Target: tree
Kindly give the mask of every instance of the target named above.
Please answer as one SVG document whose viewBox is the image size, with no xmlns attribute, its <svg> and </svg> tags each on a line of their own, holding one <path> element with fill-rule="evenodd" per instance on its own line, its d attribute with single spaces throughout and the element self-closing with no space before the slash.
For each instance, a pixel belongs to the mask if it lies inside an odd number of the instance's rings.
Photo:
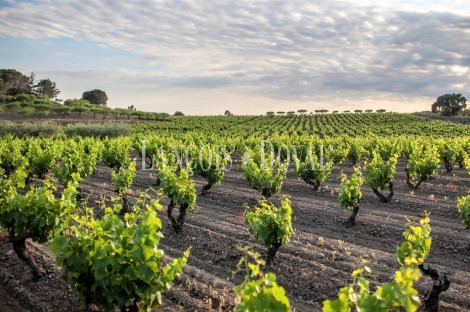
<svg viewBox="0 0 470 312">
<path fill-rule="evenodd" d="M 184 113 L 180 111 L 176 111 L 174 114 L 174 116 L 184 116 Z"/>
<path fill-rule="evenodd" d="M 53 112 L 54 111 L 60 115 L 64 118 L 67 114 L 68 115 L 72 108 L 72 107 L 61 105 L 58 106 L 53 108 Z"/>
<path fill-rule="evenodd" d="M 112 109 L 107 107 L 103 107 L 97 112 L 103 116 L 103 120 L 109 115 L 112 113 Z"/>
<path fill-rule="evenodd" d="M 92 104 L 101 105 L 107 105 L 107 102 L 108 98 L 105 92 L 101 90 L 97 89 L 92 90 L 84 92 L 82 96 L 82 99 L 87 100 Z"/>
<path fill-rule="evenodd" d="M 56 98 L 59 93 L 60 95 L 60 91 L 57 89 L 55 81 L 54 83 L 49 79 L 42 79 L 35 85 L 34 86 L 36 94 L 46 96 L 50 99 Z M 29 77 L 28 80 L 29 82 Z"/>
<path fill-rule="evenodd" d="M 79 106 L 73 106 L 71 110 L 73 112 L 78 112 L 80 118 L 81 114 L 81 113 L 85 112 L 89 112 L 90 110 L 91 109 L 87 107 L 82 105 L 77 105 Z"/>
<path fill-rule="evenodd" d="M 302 114 L 307 113 L 307 110 L 303 109 L 301 109 L 297 111 L 298 113 Z"/>
<path fill-rule="evenodd" d="M 31 71 L 30 77 L 28 78 L 27 93 L 31 94 L 35 94 L 35 85 L 37 84 L 36 80 L 36 76 L 33 71 L 32 73 Z"/>
<path fill-rule="evenodd" d="M 266 115 L 270 116 L 274 116 L 276 114 L 272 111 L 268 111 L 270 112 L 266 112 Z"/>
<path fill-rule="evenodd" d="M 64 105 L 67 106 L 73 107 L 76 106 L 89 106 L 90 104 L 91 103 L 87 100 L 79 99 L 68 99 L 64 101 Z"/>
<path fill-rule="evenodd" d="M 279 115 L 283 115 L 286 113 L 283 111 L 278 111 L 277 114 Z"/>
<path fill-rule="evenodd" d="M 294 116 L 295 115 L 295 111 L 288 111 L 287 114 L 289 116 Z"/>
<path fill-rule="evenodd" d="M 0 69 L 0 95 L 6 94 L 11 95 L 15 95 L 21 93 L 26 93 L 28 89 L 29 77 L 19 72 L 14 69 Z"/>
<path fill-rule="evenodd" d="M 359 109 L 354 110 L 355 113 L 362 113 L 363 111 Z"/>
<path fill-rule="evenodd" d="M 364 111 L 367 113 L 371 113 L 374 111 L 372 109 L 368 109 Z"/>
<path fill-rule="evenodd" d="M 432 106 L 432 112 L 435 113 L 441 112 L 440 113 L 445 116 L 452 116 L 457 114 L 458 112 L 467 107 L 466 102 L 466 98 L 460 94 L 456 94 L 452 93 L 453 94 L 446 94 L 438 97 L 436 102 Z"/>
<path fill-rule="evenodd" d="M 224 114 L 226 116 L 232 116 L 233 114 L 228 110 L 226 110 Z"/>
<path fill-rule="evenodd" d="M 386 112 L 386 109 L 379 109 L 375 111 L 378 113 L 382 113 Z"/>
</svg>

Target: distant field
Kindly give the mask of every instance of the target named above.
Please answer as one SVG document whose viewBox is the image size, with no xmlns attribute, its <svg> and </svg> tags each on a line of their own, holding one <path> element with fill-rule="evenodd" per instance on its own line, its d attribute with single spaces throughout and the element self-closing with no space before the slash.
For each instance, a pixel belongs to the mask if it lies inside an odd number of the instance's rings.
<svg viewBox="0 0 470 312">
<path fill-rule="evenodd" d="M 470 126 L 461 125 L 419 117 L 402 113 L 342 113 L 340 114 L 322 114 L 287 116 L 197 116 L 171 117 L 168 122 L 156 123 L 147 123 L 134 126 L 135 133 L 151 133 L 155 131 L 164 136 L 178 136 L 184 133 L 199 132 L 204 135 L 213 135 L 219 137 L 228 137 L 241 136 L 245 138 L 259 138 L 264 139 L 277 136 L 302 136 L 311 135 L 323 138 L 340 136 L 357 137 L 366 137 L 371 135 L 384 136 L 390 136 L 405 135 L 438 137 L 470 135 Z"/>
</svg>

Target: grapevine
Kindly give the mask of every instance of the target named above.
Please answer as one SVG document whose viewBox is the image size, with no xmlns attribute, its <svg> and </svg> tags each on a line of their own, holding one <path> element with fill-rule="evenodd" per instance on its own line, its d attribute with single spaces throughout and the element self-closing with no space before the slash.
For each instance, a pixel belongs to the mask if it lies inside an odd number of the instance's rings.
<svg viewBox="0 0 470 312">
<path fill-rule="evenodd" d="M 170 166 L 160 166 L 158 175 L 162 182 L 162 191 L 164 195 L 170 199 L 170 203 L 168 207 L 167 214 L 172 226 L 176 233 L 180 233 L 182 231 L 186 217 L 188 211 L 192 211 L 194 209 L 196 200 L 196 190 L 193 182 L 189 180 L 189 170 L 185 168 L 181 170 L 179 176 L 174 172 Z M 175 205 L 179 205 L 179 214 L 176 219 L 172 214 Z"/>
<path fill-rule="evenodd" d="M 189 248 L 181 257 L 162 267 L 163 250 L 157 248 L 163 236 L 161 232 L 161 221 L 155 213 L 155 209 L 161 210 L 161 205 L 155 200 L 150 205 L 141 200 L 134 208 L 134 213 L 126 214 L 124 222 L 114 213 L 122 209 L 119 204 L 112 208 L 105 208 L 104 217 L 100 220 L 94 219 L 92 209 L 87 208 L 84 216 L 73 215 L 73 219 L 76 224 L 70 227 L 70 235 L 62 233 L 55 237 L 52 243 L 51 248 L 56 255 L 56 264 L 62 267 L 61 275 L 79 295 L 84 301 L 86 306 L 93 303 L 103 308 L 107 311 L 112 311 L 116 305 L 123 311 L 127 309 L 131 311 L 151 311 L 151 308 L 162 304 L 161 293 L 170 288 L 175 277 L 180 275 L 189 255 Z"/>
<path fill-rule="evenodd" d="M 292 209 L 290 205 L 290 201 L 287 196 L 283 196 L 281 200 L 281 205 L 278 207 L 266 200 L 260 200 L 257 206 L 252 210 L 246 205 L 245 218 L 245 224 L 249 226 L 248 230 L 250 234 L 254 234 L 257 239 L 262 239 L 268 250 L 266 262 L 268 266 L 272 263 L 279 248 L 286 245 L 290 238 L 294 233 L 292 226 Z"/>
<path fill-rule="evenodd" d="M 76 189 L 78 186 L 76 175 L 64 190 L 60 197 L 55 197 L 54 194 L 55 189 L 50 181 L 44 181 L 44 185 L 38 188 L 32 188 L 24 195 L 18 193 L 16 188 L 24 188 L 25 185 L 24 180 L 27 174 L 22 169 L 10 175 L 10 179 L 0 179 L 0 226 L 8 231 L 9 239 L 13 246 L 15 253 L 33 270 L 33 278 L 37 280 L 44 276 L 46 272 L 34 259 L 26 247 L 26 238 L 39 243 L 45 243 L 50 241 L 56 231 L 60 231 L 70 221 L 70 213 L 76 206 Z"/>
<path fill-rule="evenodd" d="M 397 155 L 391 158 L 386 162 L 383 161 L 379 153 L 373 152 L 373 159 L 369 162 L 365 162 L 365 181 L 368 185 L 373 191 L 382 203 L 390 203 L 393 196 L 393 179 L 395 175 L 397 160 Z M 385 196 L 379 191 L 384 189 L 387 185 L 389 189 L 389 195 Z"/>
<path fill-rule="evenodd" d="M 127 212 L 131 212 L 131 207 L 128 202 L 127 193 L 128 189 L 132 186 L 132 182 L 136 175 L 136 163 L 134 159 L 129 165 L 127 169 L 124 169 L 124 167 L 120 167 L 119 172 L 111 172 L 111 180 L 115 187 L 115 192 L 118 193 L 122 200 L 123 204 L 122 211 L 118 214 L 122 215 Z"/>
<path fill-rule="evenodd" d="M 342 173 L 342 178 L 339 191 L 338 199 L 341 207 L 348 209 L 354 210 L 347 222 L 347 226 L 351 226 L 355 224 L 355 219 L 359 210 L 359 203 L 362 196 L 361 187 L 363 183 L 362 174 L 359 167 L 355 167 L 350 179 L 347 179 L 346 175 Z"/>
<path fill-rule="evenodd" d="M 257 252 L 250 251 L 248 247 L 239 248 L 244 254 L 237 264 L 237 270 L 233 273 L 241 272 L 245 272 L 244 282 L 237 286 L 235 291 L 237 298 L 240 302 L 234 309 L 235 312 L 249 312 L 253 311 L 266 312 L 273 311 L 286 312 L 291 311 L 290 304 L 283 287 L 279 286 L 276 281 L 276 275 L 273 273 L 263 273 L 260 267 L 265 264 Z M 249 262 L 251 257 L 254 263 Z"/>
</svg>

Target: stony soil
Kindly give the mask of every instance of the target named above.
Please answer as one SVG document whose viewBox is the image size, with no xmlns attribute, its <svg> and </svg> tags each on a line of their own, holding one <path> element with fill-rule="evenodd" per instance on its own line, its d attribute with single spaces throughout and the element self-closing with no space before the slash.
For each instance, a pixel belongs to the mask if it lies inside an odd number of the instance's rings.
<svg viewBox="0 0 470 312">
<path fill-rule="evenodd" d="M 405 159 L 400 159 L 395 180 L 395 193 L 392 203 L 382 204 L 365 184 L 362 189 L 364 195 L 354 227 L 346 228 L 343 223 L 351 213 L 338 205 L 337 198 L 341 171 L 350 174 L 353 166 L 347 162 L 336 168 L 318 192 L 313 191 L 311 187 L 297 178 L 290 172 L 280 195 L 275 195 L 272 200 L 278 203 L 282 195 L 290 195 L 294 213 L 293 224 L 296 234 L 287 246 L 281 248 L 272 267 L 278 278 L 278 282 L 285 288 L 293 308 L 297 311 L 321 311 L 322 300 L 335 298 L 339 289 L 351 281 L 351 272 L 361 266 L 362 259 L 367 259 L 376 279 L 371 281 L 372 287 L 392 279 L 398 266 L 395 256 L 396 246 L 403 241 L 402 232 L 408 219 L 418 221 L 425 210 L 430 212 L 433 242 L 431 252 L 426 262 L 447 274 L 452 283 L 449 290 L 441 294 L 441 311 L 470 311 L 470 251 L 464 250 L 470 240 L 468 231 L 461 223 L 456 207 L 456 198 L 467 194 L 470 178 L 465 169 L 454 169 L 451 174 L 441 171 L 439 176 L 426 182 L 412 193 L 405 183 Z M 246 185 L 241 173 L 239 160 L 234 156 L 234 161 L 222 184 L 211 189 L 207 196 L 198 196 L 196 210 L 189 213 L 182 233 L 175 235 L 166 215 L 167 200 L 161 199 L 165 209 L 159 213 L 164 225 L 161 247 L 169 258 L 180 256 L 188 247 L 192 246 L 190 259 L 182 275 L 171 290 L 165 293 L 163 311 L 230 311 L 234 304 L 234 287 L 243 280 L 241 275 L 232 275 L 240 256 L 237 245 L 250 245 L 265 256 L 266 250 L 262 243 L 249 234 L 243 221 L 244 204 L 254 205 L 261 196 Z M 4 237 L 0 243 L 0 311 L 82 311 L 79 299 L 59 277 L 59 270 L 54 263 L 54 258 L 48 247 L 27 243 L 35 257 L 48 271 L 48 277 L 33 283 L 31 272 L 16 256 L 9 242 Z M 99 165 L 95 174 L 84 182 L 82 187 L 90 205 L 94 205 L 99 215 L 99 209 L 95 201 L 114 196 L 109 169 Z M 139 171 L 132 188 L 131 201 L 154 182 L 156 174 L 146 171 Z M 422 296 L 432 287 L 430 278 L 422 277 L 416 286 Z M 194 177 L 197 189 L 201 190 L 206 181 L 198 177 Z"/>
</svg>

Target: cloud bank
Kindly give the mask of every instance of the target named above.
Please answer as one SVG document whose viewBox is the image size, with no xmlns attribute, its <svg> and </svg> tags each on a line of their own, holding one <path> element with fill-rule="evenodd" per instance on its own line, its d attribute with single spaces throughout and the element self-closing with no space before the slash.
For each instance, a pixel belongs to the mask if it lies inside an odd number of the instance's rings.
<svg viewBox="0 0 470 312">
<path fill-rule="evenodd" d="M 468 93 L 470 77 L 470 11 L 464 2 L 455 2 L 454 13 L 433 2 L 424 2 L 412 7 L 400 4 L 392 8 L 365 3 L 319 1 L 113 1 L 42 1 L 34 3 L 13 3 L 0 9 L 0 38 L 24 38 L 34 40 L 52 40 L 62 38 L 91 41 L 105 49 L 109 47 L 125 50 L 133 54 L 132 64 L 124 68 L 117 62 L 102 69 L 73 65 L 68 68 L 47 68 L 49 72 L 94 78 L 98 80 L 158 89 L 204 90 L 217 89 L 243 96 L 264 97 L 279 101 L 313 102 L 346 101 L 352 97 L 358 100 L 392 98 L 400 99 L 431 98 L 450 92 Z"/>
</svg>

